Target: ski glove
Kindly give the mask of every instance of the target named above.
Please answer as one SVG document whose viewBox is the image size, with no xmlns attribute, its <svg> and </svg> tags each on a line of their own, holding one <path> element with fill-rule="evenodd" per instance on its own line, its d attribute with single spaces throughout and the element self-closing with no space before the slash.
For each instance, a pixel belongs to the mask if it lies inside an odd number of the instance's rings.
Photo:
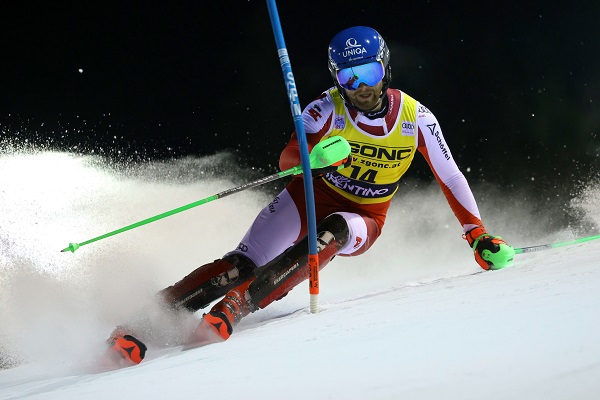
<svg viewBox="0 0 600 400">
<path fill-rule="evenodd" d="M 312 176 L 317 177 L 325 174 L 331 172 L 348 167 L 352 164 L 352 156 L 349 156 L 344 159 L 337 162 L 326 167 L 312 169 Z"/>
<path fill-rule="evenodd" d="M 473 250 L 476 262 L 485 270 L 497 270 L 511 265 L 515 252 L 512 246 L 509 245 L 500 237 L 489 235 L 486 231 L 484 227 L 476 227 L 463 235 Z"/>
</svg>

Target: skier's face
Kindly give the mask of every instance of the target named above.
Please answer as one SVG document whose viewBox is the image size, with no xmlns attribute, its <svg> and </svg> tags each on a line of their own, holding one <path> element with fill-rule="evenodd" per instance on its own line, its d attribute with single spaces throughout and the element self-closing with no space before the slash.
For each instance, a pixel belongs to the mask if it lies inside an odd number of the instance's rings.
<svg viewBox="0 0 600 400">
<path fill-rule="evenodd" d="M 366 110 L 377 111 L 381 108 L 381 104 L 378 105 L 379 100 L 382 92 L 383 82 L 379 81 L 375 86 L 369 86 L 362 82 L 356 90 L 352 90 L 344 89 L 348 98 L 350 99 L 354 106 L 355 106 L 362 110 Z"/>
</svg>

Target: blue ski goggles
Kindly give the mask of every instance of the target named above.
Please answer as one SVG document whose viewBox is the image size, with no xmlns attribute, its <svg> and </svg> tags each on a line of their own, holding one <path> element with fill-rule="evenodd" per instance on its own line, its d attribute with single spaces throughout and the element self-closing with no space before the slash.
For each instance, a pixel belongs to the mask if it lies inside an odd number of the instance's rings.
<svg viewBox="0 0 600 400">
<path fill-rule="evenodd" d="M 374 86 L 382 80 L 385 74 L 384 67 L 381 61 L 373 62 L 343 69 L 337 71 L 336 76 L 338 83 L 344 88 L 350 90 L 356 90 L 362 82 L 369 86 Z"/>
</svg>

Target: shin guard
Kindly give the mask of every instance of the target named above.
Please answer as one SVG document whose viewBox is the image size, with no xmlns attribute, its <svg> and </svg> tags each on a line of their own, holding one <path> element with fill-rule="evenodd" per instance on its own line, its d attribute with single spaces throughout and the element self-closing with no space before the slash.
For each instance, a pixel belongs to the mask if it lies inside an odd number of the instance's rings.
<svg viewBox="0 0 600 400">
<path fill-rule="evenodd" d="M 232 254 L 198 268 L 175 284 L 159 292 L 159 294 L 169 306 L 178 309 L 183 308 L 193 312 L 205 307 L 215 300 L 223 296 L 230 290 L 251 277 L 256 267 L 254 263 L 248 258 L 242 255 L 236 254 Z"/>
<path fill-rule="evenodd" d="M 308 278 L 309 271 L 308 262 L 308 237 L 306 236 L 279 256 L 257 270 L 257 278 L 253 281 L 248 290 L 253 305 L 259 308 L 263 308 L 286 295 L 292 288 Z M 323 268 L 347 242 L 349 237 L 348 225 L 343 217 L 337 214 L 331 214 L 320 223 L 317 228 L 318 233 L 317 238 L 318 253 L 320 262 L 319 269 Z"/>
</svg>

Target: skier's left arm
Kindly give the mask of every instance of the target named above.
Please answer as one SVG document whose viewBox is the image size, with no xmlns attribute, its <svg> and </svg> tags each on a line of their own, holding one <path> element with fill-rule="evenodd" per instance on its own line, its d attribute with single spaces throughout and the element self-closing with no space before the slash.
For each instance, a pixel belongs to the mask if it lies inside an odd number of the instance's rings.
<svg viewBox="0 0 600 400">
<path fill-rule="evenodd" d="M 444 138 L 439 124 L 435 116 L 426 107 L 420 106 L 417 117 L 418 133 L 418 150 L 424 157 L 429 165 L 451 208 L 463 228 L 464 237 L 473 249 L 477 263 L 484 269 L 499 269 L 509 265 L 514 254 L 514 250 L 502 239 L 488 234 L 482 222 L 476 201 L 465 177 L 459 169 Z"/>
</svg>

